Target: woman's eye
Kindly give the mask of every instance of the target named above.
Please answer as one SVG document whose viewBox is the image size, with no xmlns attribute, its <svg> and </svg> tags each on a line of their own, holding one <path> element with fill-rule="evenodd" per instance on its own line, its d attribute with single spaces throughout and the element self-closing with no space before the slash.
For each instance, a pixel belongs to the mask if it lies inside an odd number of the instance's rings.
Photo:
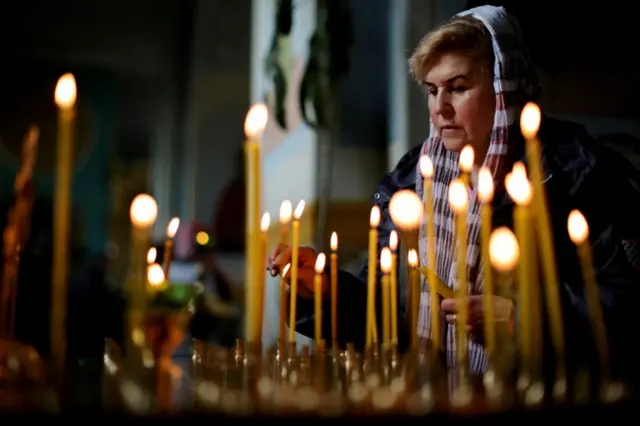
<svg viewBox="0 0 640 426">
<path fill-rule="evenodd" d="M 466 87 L 460 86 L 455 86 L 450 89 L 452 93 L 462 93 L 466 91 L 467 89 Z"/>
</svg>

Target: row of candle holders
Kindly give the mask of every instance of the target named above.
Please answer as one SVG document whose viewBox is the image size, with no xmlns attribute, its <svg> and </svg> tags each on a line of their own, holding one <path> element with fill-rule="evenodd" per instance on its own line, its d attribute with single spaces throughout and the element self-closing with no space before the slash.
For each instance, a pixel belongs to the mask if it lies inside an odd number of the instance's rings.
<svg viewBox="0 0 640 426">
<path fill-rule="evenodd" d="M 280 344 L 264 352 L 238 339 L 234 348 L 225 348 L 195 340 L 191 372 L 167 372 L 168 380 L 157 375 L 137 382 L 125 378 L 111 356 L 105 356 L 111 390 L 119 389 L 116 403 L 112 394 L 111 409 L 119 404 L 140 413 L 194 410 L 201 412 L 219 412 L 240 415 L 265 414 L 310 414 L 336 416 L 348 414 L 365 415 L 403 414 L 422 415 L 432 412 L 463 413 L 480 413 L 501 411 L 512 408 L 531 409 L 567 403 L 578 404 L 613 402 L 624 397 L 621 386 L 609 384 L 605 402 L 593 388 L 594 379 L 585 374 L 570 378 L 564 391 L 555 395 L 541 383 L 533 383 L 527 388 L 518 387 L 516 377 L 499 380 L 492 370 L 483 377 L 447 369 L 442 359 L 431 352 L 409 352 L 401 357 L 396 348 L 384 349 L 376 346 L 359 354 L 351 345 L 344 351 L 326 349 L 320 344 L 313 353 L 309 345 Z M 189 395 L 189 403 L 177 404 L 175 398 L 186 387 Z"/>
</svg>

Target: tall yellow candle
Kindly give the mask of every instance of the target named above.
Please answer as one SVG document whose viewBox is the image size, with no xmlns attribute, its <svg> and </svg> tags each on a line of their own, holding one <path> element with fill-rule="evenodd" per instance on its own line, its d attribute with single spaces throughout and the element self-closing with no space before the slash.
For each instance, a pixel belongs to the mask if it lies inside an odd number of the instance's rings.
<svg viewBox="0 0 640 426">
<path fill-rule="evenodd" d="M 437 351 L 441 349 L 442 341 L 440 318 L 440 305 L 437 289 L 436 261 L 434 211 L 432 195 L 433 191 L 433 165 L 429 156 L 424 155 L 419 159 L 419 164 L 424 184 L 425 223 L 426 229 L 425 229 L 427 244 L 427 281 L 430 287 L 429 298 L 432 340 L 433 347 Z M 473 163 L 473 159 L 471 159 L 471 164 Z M 465 163 L 469 160 L 465 160 Z"/>
<path fill-rule="evenodd" d="M 381 213 L 378 206 L 373 206 L 370 215 L 370 226 L 368 252 L 368 271 L 367 294 L 366 340 L 366 348 L 368 349 L 372 347 L 373 342 L 377 340 L 376 310 L 375 307 L 375 292 L 377 276 L 377 261 L 378 255 L 377 251 L 378 239 L 378 234 L 377 227 L 379 226 Z"/>
<path fill-rule="evenodd" d="M 286 286 L 287 288 L 286 277 L 289 271 L 291 264 L 289 263 L 282 269 L 281 273 L 281 277 L 279 291 L 280 310 L 279 311 L 279 340 L 280 346 L 282 349 L 286 339 L 285 335 L 286 331 L 286 308 L 287 304 L 286 295 Z"/>
<path fill-rule="evenodd" d="M 175 217 L 170 220 L 166 230 L 166 234 L 167 238 L 165 244 L 163 268 L 165 278 L 168 280 L 170 279 L 170 269 L 172 260 L 173 250 L 173 240 L 178 230 L 180 223 L 180 219 L 177 217 Z"/>
<path fill-rule="evenodd" d="M 610 380 L 610 361 L 606 331 L 597 282 L 593 265 L 591 248 L 589 242 L 589 227 L 587 221 L 580 211 L 572 210 L 568 217 L 568 229 L 569 235 L 572 241 L 576 246 L 581 265 L 588 313 L 594 335 L 594 339 L 600 362 L 602 385 L 607 386 Z"/>
<path fill-rule="evenodd" d="M 296 207 L 294 213 L 294 218 L 292 224 L 292 240 L 291 247 L 292 251 L 291 270 L 290 293 L 289 341 L 292 345 L 296 341 L 295 337 L 297 308 L 297 303 L 298 267 L 299 247 L 300 219 L 303 213 L 305 205 L 304 200 L 301 200 Z"/>
<path fill-rule="evenodd" d="M 257 302 L 255 298 L 259 296 L 255 290 L 258 285 L 257 281 L 259 276 L 257 269 L 261 264 L 259 257 L 260 237 L 261 186 L 260 167 L 261 156 L 260 139 L 268 121 L 268 110 L 265 104 L 257 103 L 252 106 L 247 114 L 244 125 L 246 140 L 244 144 L 246 183 L 246 224 L 245 228 L 246 236 L 245 283 L 245 329 L 246 339 L 250 342 L 256 342 L 254 319 L 256 314 Z"/>
<path fill-rule="evenodd" d="M 319 253 L 316 259 L 315 267 L 314 286 L 314 295 L 315 331 L 314 335 L 316 344 L 319 348 L 322 344 L 322 293 L 322 289 L 325 265 L 326 265 L 326 257 L 324 253 Z"/>
<path fill-rule="evenodd" d="M 485 343 L 487 352 L 490 360 L 494 357 L 496 345 L 493 302 L 493 297 L 494 291 L 492 270 L 490 261 L 489 244 L 492 227 L 492 208 L 491 204 L 493 199 L 494 187 L 492 174 L 488 168 L 484 167 L 480 169 L 478 176 L 478 198 L 481 204 L 480 210 L 481 222 L 481 259 L 483 270 L 483 295 L 484 327 Z"/>
<path fill-rule="evenodd" d="M 336 232 L 333 232 L 330 237 L 331 259 L 330 271 L 331 277 L 330 276 L 331 294 L 331 319 L 332 341 L 332 348 L 338 348 L 338 319 L 337 315 L 338 309 L 338 297 L 337 286 L 338 264 L 337 256 L 338 244 L 338 237 Z"/>
<path fill-rule="evenodd" d="M 417 327 L 419 311 L 420 297 L 419 281 L 418 262 L 418 255 L 416 249 L 410 249 L 408 252 L 409 278 L 410 286 L 410 317 L 411 349 L 415 351 L 418 350 L 419 342 L 418 340 Z"/>
<path fill-rule="evenodd" d="M 390 283 L 391 261 L 391 252 L 388 247 L 384 247 L 381 251 L 380 260 L 380 266 L 382 274 L 381 281 L 382 304 L 383 348 L 387 349 L 391 346 L 390 323 L 391 306 L 390 301 Z"/>
<path fill-rule="evenodd" d="M 539 252 L 542 258 L 545 292 L 550 323 L 552 341 L 558 362 L 559 380 L 564 383 L 564 332 L 562 324 L 562 319 L 555 251 L 546 199 L 546 195 L 543 184 L 541 161 L 540 143 L 537 138 L 541 117 L 540 109 L 535 103 L 529 102 L 523 109 L 521 116 L 521 130 L 526 142 L 527 163 L 530 171 L 534 194 L 533 203 L 536 225 L 536 234 L 540 248 Z M 563 393 L 563 389 L 556 389 L 556 393 Z"/>
<path fill-rule="evenodd" d="M 517 239 L 511 230 L 505 227 L 499 227 L 492 232 L 489 241 L 489 246 L 488 251 L 491 265 L 495 271 L 497 280 L 495 290 L 503 297 L 508 298 L 510 293 L 510 277 L 513 271 L 516 267 L 520 256 L 520 251 Z M 511 349 L 510 338 L 508 331 L 511 318 L 496 317 L 496 322 L 494 328 L 496 335 L 496 340 L 500 342 L 496 347 L 493 356 L 491 360 L 493 369 L 496 373 L 499 381 L 504 382 L 510 374 L 512 366 L 514 362 Z"/>
<path fill-rule="evenodd" d="M 456 245 L 457 249 L 456 259 L 457 275 L 457 301 L 458 313 L 456 317 L 456 328 L 457 340 L 456 347 L 458 366 L 461 372 L 465 371 L 468 356 L 467 337 L 468 307 L 467 286 L 468 286 L 467 269 L 467 231 L 466 222 L 468 202 L 468 189 L 460 179 L 454 179 L 449 186 L 449 204 L 455 216 L 456 233 L 457 237 Z"/>
<path fill-rule="evenodd" d="M 529 207 L 533 196 L 531 187 L 522 166 L 516 165 L 514 169 L 505 179 L 505 186 L 509 195 L 516 204 L 513 213 L 513 217 L 515 233 L 519 243 L 520 251 L 520 262 L 517 269 L 518 273 L 518 342 L 520 355 L 522 362 L 519 381 L 521 387 L 528 386 L 531 379 L 532 371 L 531 367 L 532 323 L 531 324 L 533 310 L 531 304 L 532 284 L 530 280 L 532 275 L 533 265 L 531 264 L 532 258 L 532 236 L 530 232 L 530 216 Z"/>
<path fill-rule="evenodd" d="M 66 348 L 65 324 L 66 320 L 68 284 L 70 259 L 69 261 L 72 177 L 74 169 L 73 156 L 75 133 L 75 106 L 77 95 L 75 77 L 69 73 L 61 76 L 57 83 L 54 96 L 58 111 L 58 126 L 56 172 L 54 194 L 55 198 L 54 208 L 52 286 L 50 335 L 51 351 L 57 376 L 61 374 L 64 364 Z"/>
<path fill-rule="evenodd" d="M 254 341 L 260 347 L 263 329 L 264 313 L 264 301 L 265 293 L 266 271 L 267 247 L 267 236 L 270 225 L 270 215 L 266 211 L 262 216 L 260 226 L 260 238 L 259 255 L 257 259 L 260 263 L 260 267 L 255 269 L 258 276 L 256 280 L 256 306 L 255 308 L 256 312 L 254 320 L 255 327 L 254 334 L 256 337 Z"/>
<path fill-rule="evenodd" d="M 459 158 L 460 179 L 461 179 L 465 186 L 470 187 L 470 176 L 473 166 L 475 159 L 475 153 L 471 145 L 466 145 L 460 153 Z"/>
<path fill-rule="evenodd" d="M 393 345 L 398 345 L 398 326 L 397 322 L 398 318 L 397 305 L 397 287 L 398 283 L 397 276 L 397 260 L 398 238 L 398 233 L 394 229 L 390 234 L 389 247 L 391 254 L 390 277 L 390 301 L 391 341 Z"/>
</svg>

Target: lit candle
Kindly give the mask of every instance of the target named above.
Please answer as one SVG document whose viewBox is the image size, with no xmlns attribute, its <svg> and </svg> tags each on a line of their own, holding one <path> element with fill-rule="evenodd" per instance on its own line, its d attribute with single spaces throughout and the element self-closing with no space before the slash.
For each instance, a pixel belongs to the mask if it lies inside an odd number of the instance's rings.
<svg viewBox="0 0 640 426">
<path fill-rule="evenodd" d="M 410 321 L 411 343 L 411 347 L 414 351 L 418 349 L 418 344 L 417 325 L 418 321 L 420 297 L 419 280 L 419 274 L 417 269 L 418 265 L 418 255 L 416 249 L 410 249 L 408 252 L 409 278 L 410 286 Z"/>
<path fill-rule="evenodd" d="M 337 259 L 338 241 L 338 237 L 336 232 L 332 232 L 330 239 L 331 257 L 330 274 L 331 272 L 331 318 L 332 340 L 332 348 L 338 348 L 338 332 L 337 309 L 338 311 L 337 302 L 338 297 L 337 288 L 337 281 L 338 263 Z"/>
<path fill-rule="evenodd" d="M 255 271 L 258 273 L 258 277 L 256 281 L 256 299 L 257 306 L 255 307 L 256 313 L 256 323 L 255 328 L 256 344 L 260 345 L 262 341 L 262 335 L 264 315 L 264 298 L 265 292 L 266 270 L 267 248 L 267 236 L 270 225 L 270 214 L 265 212 L 262 216 L 260 226 L 261 231 L 260 236 L 259 257 L 260 267 Z"/>
<path fill-rule="evenodd" d="M 542 175 L 540 144 L 537 138 L 541 117 L 541 110 L 535 103 L 529 102 L 523 109 L 521 116 L 521 130 L 526 142 L 527 160 L 530 172 L 534 195 L 533 202 L 537 238 L 540 248 L 539 252 L 542 258 L 545 292 L 551 328 L 551 334 L 558 364 L 559 383 L 564 383 L 564 331 L 562 327 L 562 320 L 555 252 L 551 231 L 550 221 Z M 557 393 L 563 393 L 563 385 L 557 389 Z"/>
<path fill-rule="evenodd" d="M 322 339 L 322 289 L 324 272 L 326 261 L 326 257 L 324 253 L 319 253 L 316 259 L 315 267 L 314 288 L 315 316 L 315 342 L 320 347 Z"/>
<path fill-rule="evenodd" d="M 57 152 L 54 203 L 53 240 L 52 290 L 51 305 L 51 351 L 56 372 L 56 381 L 61 380 L 61 376 L 64 365 L 66 347 L 65 326 L 66 317 L 69 270 L 69 252 L 70 230 L 72 177 L 75 168 L 73 162 L 75 119 L 75 106 L 77 95 L 75 77 L 69 73 L 61 76 L 57 83 L 54 96 L 58 111 L 58 123 Z"/>
<path fill-rule="evenodd" d="M 152 263 L 147 266 L 147 281 L 150 291 L 161 291 L 165 289 L 165 285 L 166 281 L 164 271 L 162 266 L 156 263 Z"/>
<path fill-rule="evenodd" d="M 470 181 L 470 175 L 475 159 L 475 154 L 473 149 L 470 145 L 466 145 L 460 153 L 459 160 L 460 178 L 465 186 L 469 187 Z"/>
<path fill-rule="evenodd" d="M 166 230 L 166 234 L 167 238 L 165 243 L 164 260 L 163 265 L 165 279 L 170 280 L 170 270 L 173 254 L 173 240 L 178 230 L 180 223 L 180 219 L 177 217 L 175 217 L 170 220 Z"/>
<path fill-rule="evenodd" d="M 430 303 L 432 342 L 435 350 L 439 350 L 441 346 L 442 338 L 440 327 L 440 306 L 437 288 L 436 264 L 435 241 L 434 210 L 432 197 L 433 187 L 433 165 L 430 157 L 426 155 L 422 155 L 419 161 L 419 165 L 424 184 L 424 191 L 425 197 L 424 201 L 425 207 L 425 217 L 426 227 L 425 231 L 427 244 L 427 281 L 430 287 L 429 297 Z M 471 153 L 473 156 L 473 149 Z"/>
<path fill-rule="evenodd" d="M 245 303 L 246 307 L 245 332 L 247 340 L 253 343 L 258 336 L 252 334 L 255 330 L 255 324 L 251 321 L 254 309 L 256 295 L 254 290 L 257 286 L 258 274 L 256 270 L 261 263 L 259 257 L 259 234 L 261 203 L 260 197 L 261 191 L 261 183 L 260 168 L 261 154 L 260 139 L 268 121 L 268 110 L 265 104 L 259 103 L 253 105 L 248 112 L 245 120 L 244 127 L 246 138 L 244 145 L 245 157 L 246 189 L 246 224 L 245 228 L 246 236 L 245 281 Z"/>
<path fill-rule="evenodd" d="M 496 272 L 496 291 L 504 297 L 509 297 L 510 291 L 510 278 L 513 271 L 516 268 L 520 255 L 519 245 L 515 236 L 511 230 L 505 227 L 501 227 L 494 230 L 491 234 L 489 242 L 489 256 L 491 265 Z M 500 379 L 504 381 L 510 372 L 510 369 L 513 364 L 513 358 L 509 347 L 510 339 L 506 327 L 495 327 L 496 333 L 496 340 L 501 343 L 495 348 L 500 348 L 500 354 L 494 351 L 493 366 Z"/>
<path fill-rule="evenodd" d="M 589 244 L 589 227 L 587 221 L 580 211 L 572 210 L 568 217 L 568 229 L 569 235 L 572 241 L 576 246 L 581 265 L 582 272 L 584 283 L 587 307 L 594 336 L 596 346 L 600 360 L 601 375 L 601 379 L 603 387 L 608 386 L 610 379 L 610 364 L 606 331 L 597 282 L 595 272 L 593 268 L 591 248 Z"/>
<path fill-rule="evenodd" d="M 533 267 L 532 262 L 532 252 L 533 248 L 531 239 L 530 228 L 531 219 L 529 208 L 533 196 L 531 187 L 522 167 L 515 167 L 512 172 L 505 177 L 505 186 L 509 195 L 516 204 L 513 213 L 513 218 L 515 233 L 519 243 L 520 251 L 520 262 L 518 266 L 518 303 L 520 312 L 518 316 L 518 341 L 520 356 L 522 360 L 522 368 L 519 381 L 521 387 L 526 387 L 531 379 L 532 369 L 532 314 L 535 308 L 531 306 L 531 298 L 533 290 L 531 279 Z"/>
<path fill-rule="evenodd" d="M 388 247 L 384 247 L 381 251 L 380 258 L 380 266 L 382 274 L 381 282 L 382 304 L 382 312 L 383 348 L 387 349 L 391 346 L 390 325 L 390 284 L 391 258 L 391 252 Z"/>
<path fill-rule="evenodd" d="M 458 312 L 456 316 L 456 329 L 457 339 L 456 348 L 458 363 L 461 372 L 466 370 L 467 351 L 467 332 L 468 312 L 467 289 L 468 284 L 466 255 L 467 251 L 467 236 L 466 221 L 468 202 L 468 190 L 464 183 L 458 179 L 454 179 L 449 186 L 449 204 L 455 216 L 455 220 L 457 239 L 457 253 L 456 257 L 457 275 L 457 302 Z"/>
<path fill-rule="evenodd" d="M 282 269 L 281 276 L 279 292 L 280 307 L 279 316 L 279 340 L 280 346 L 282 349 L 285 341 L 286 319 L 286 284 L 286 276 L 290 268 L 291 264 L 289 263 Z"/>
<path fill-rule="evenodd" d="M 495 331 L 493 303 L 493 275 L 490 261 L 489 242 L 492 229 L 492 209 L 491 205 L 493 198 L 494 188 L 492 174 L 488 168 L 484 167 L 480 169 L 478 176 L 478 198 L 481 204 L 480 210 L 481 222 L 481 260 L 483 268 L 483 297 L 484 323 L 485 343 L 487 352 L 490 360 L 494 356 L 496 344 L 495 343 Z"/>
<path fill-rule="evenodd" d="M 147 263 L 149 264 L 154 264 L 157 258 L 157 249 L 154 247 L 153 247 L 149 249 L 147 253 Z"/>
<path fill-rule="evenodd" d="M 389 248 L 391 252 L 390 281 L 390 300 L 391 330 L 391 340 L 393 345 L 397 345 L 398 341 L 397 306 L 397 260 L 398 238 L 398 233 L 394 230 L 390 232 Z"/>
<path fill-rule="evenodd" d="M 368 272 L 367 295 L 367 308 L 366 331 L 366 349 L 371 348 L 374 341 L 377 341 L 377 329 L 375 313 L 375 290 L 377 274 L 377 252 L 378 234 L 377 227 L 379 226 L 381 213 L 378 206 L 373 206 L 370 215 L 370 223 L 368 259 Z"/>
<path fill-rule="evenodd" d="M 290 297 L 290 313 L 289 336 L 289 343 L 295 343 L 296 316 L 297 314 L 297 292 L 299 244 L 299 239 L 300 219 L 304 210 L 305 204 L 304 199 L 298 203 L 295 209 L 292 225 L 292 257 L 291 266 Z"/>
</svg>

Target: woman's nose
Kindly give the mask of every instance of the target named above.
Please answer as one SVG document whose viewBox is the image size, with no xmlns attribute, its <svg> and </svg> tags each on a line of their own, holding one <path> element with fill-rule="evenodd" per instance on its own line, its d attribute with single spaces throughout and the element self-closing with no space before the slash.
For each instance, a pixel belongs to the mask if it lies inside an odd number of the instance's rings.
<svg viewBox="0 0 640 426">
<path fill-rule="evenodd" d="M 443 115 L 445 116 L 449 114 L 451 110 L 451 106 L 447 98 L 447 93 L 439 93 L 435 101 L 434 109 L 434 113 L 438 115 Z"/>
</svg>

